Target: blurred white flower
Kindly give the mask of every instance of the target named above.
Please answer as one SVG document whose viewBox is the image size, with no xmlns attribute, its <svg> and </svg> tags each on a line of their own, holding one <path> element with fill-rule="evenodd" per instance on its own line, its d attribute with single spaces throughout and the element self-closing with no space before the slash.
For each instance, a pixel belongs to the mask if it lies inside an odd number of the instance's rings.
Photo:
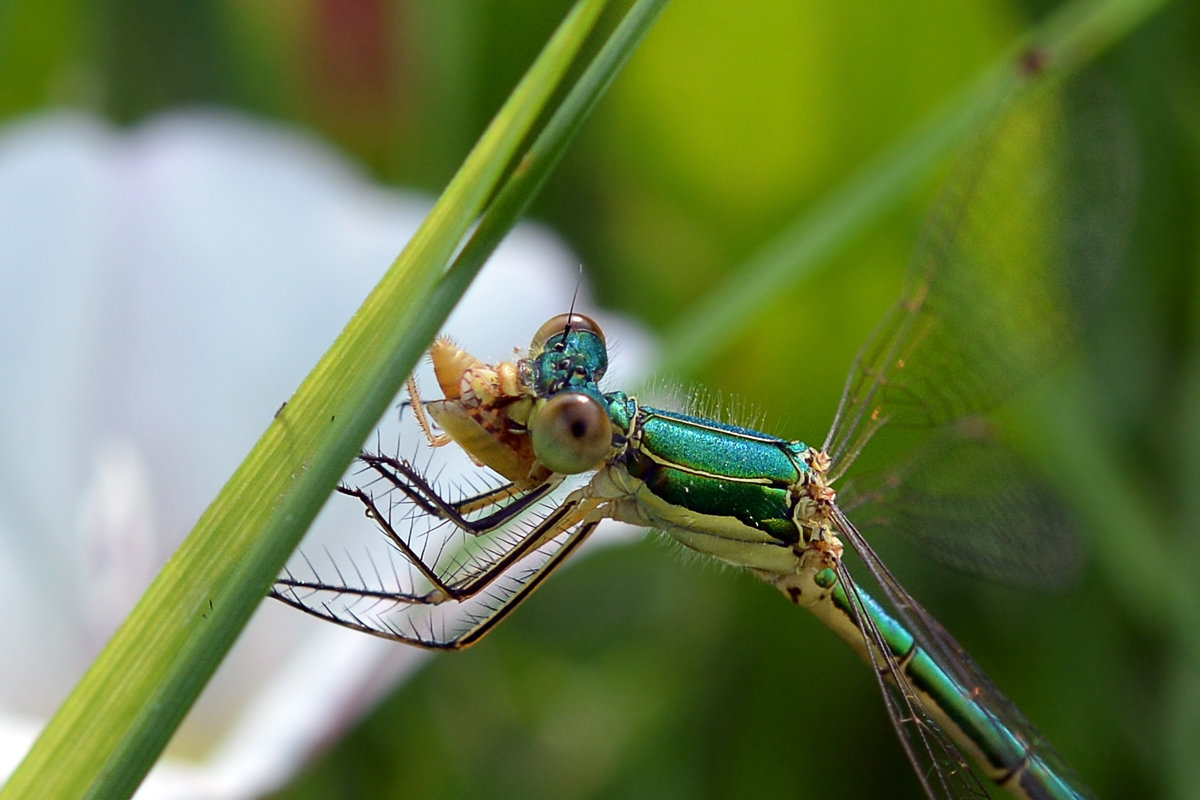
<svg viewBox="0 0 1200 800">
<path fill-rule="evenodd" d="M 0 359 L 5 377 L 0 406 L 0 623 L 0 776 L 12 771 L 34 738 L 279 408 L 336 335 L 425 215 L 428 200 L 376 187 L 330 150 L 303 135 L 229 115 L 192 113 L 165 116 L 126 133 L 85 117 L 60 114 L 24 120 L 0 131 Z M 260 610 L 137 795 L 141 798 L 250 798 L 278 788 L 323 744 L 357 719 L 386 689 L 425 658 L 422 652 L 318 622 L 269 601 Z M 580 279 L 577 261 L 552 235 L 526 224 L 509 237 L 446 326 L 466 349 L 490 360 L 507 358 L 549 317 L 566 309 Z M 622 351 L 614 369 L 639 362 L 646 350 L 644 336 L 610 316 L 597 315 Z M 351 502 L 332 502 L 316 522 L 327 530 L 366 524 Z"/>
</svg>

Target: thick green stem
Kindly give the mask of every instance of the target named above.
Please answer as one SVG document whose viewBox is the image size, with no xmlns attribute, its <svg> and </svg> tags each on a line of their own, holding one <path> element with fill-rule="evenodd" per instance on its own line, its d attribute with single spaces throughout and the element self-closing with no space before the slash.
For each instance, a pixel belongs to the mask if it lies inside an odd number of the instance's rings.
<svg viewBox="0 0 1200 800">
<path fill-rule="evenodd" d="M 464 237 L 496 191 L 580 53 L 604 7 L 604 0 L 580 0 L 505 104 L 419 230 L 344 331 L 278 415 L 67 700 L 0 793 L 1 797 L 127 797 L 134 791 L 226 653 L 346 467 L 422 353 L 451 306 L 467 280 L 439 284 Z M 538 186 L 527 182 L 517 190 L 523 207 Z M 573 130 L 592 105 L 576 106 L 568 130 Z M 609 59 L 613 71 L 622 61 Z"/>
</svg>

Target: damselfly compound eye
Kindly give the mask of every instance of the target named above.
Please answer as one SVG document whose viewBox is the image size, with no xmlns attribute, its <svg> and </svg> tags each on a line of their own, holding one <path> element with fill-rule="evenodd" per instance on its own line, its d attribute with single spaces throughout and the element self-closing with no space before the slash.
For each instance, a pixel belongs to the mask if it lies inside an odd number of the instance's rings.
<svg viewBox="0 0 1200 800">
<path fill-rule="evenodd" d="M 563 313 L 552 318 L 541 326 L 535 334 L 531 342 L 530 349 L 531 354 L 541 352 L 549 339 L 562 333 L 569 328 L 574 331 L 590 331 L 600 338 L 601 342 L 605 343 L 604 335 L 599 325 L 589 317 L 578 313 Z"/>
<path fill-rule="evenodd" d="M 601 403 L 586 393 L 569 391 L 560 393 L 546 401 L 531 424 L 532 443 L 537 457 L 548 469 L 560 474 L 574 474 L 596 468 L 607 456 L 612 444 L 612 430 L 609 418 Z"/>
</svg>

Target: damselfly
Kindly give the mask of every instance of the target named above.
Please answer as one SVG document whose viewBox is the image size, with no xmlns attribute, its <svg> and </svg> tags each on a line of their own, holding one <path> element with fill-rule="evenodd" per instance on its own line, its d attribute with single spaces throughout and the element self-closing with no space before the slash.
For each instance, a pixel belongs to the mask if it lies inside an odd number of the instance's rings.
<svg viewBox="0 0 1200 800">
<path fill-rule="evenodd" d="M 393 548 L 386 563 L 291 570 L 275 585 L 274 596 L 306 612 L 361 631 L 429 648 L 458 649 L 476 642 L 541 583 L 606 517 L 658 529 L 694 551 L 749 570 L 830 626 L 872 665 L 898 736 L 929 797 L 987 796 L 967 757 L 994 782 L 1023 797 L 1083 797 L 1076 780 L 947 632 L 902 588 L 847 515 L 856 504 L 904 499 L 926 511 L 896 524 L 925 535 L 947 559 L 992 574 L 1023 573 L 1052 564 L 1061 538 L 1047 528 L 1043 493 L 986 435 L 975 418 L 1048 363 L 1074 332 L 1072 309 L 1102 278 L 1115 251 L 1112 219 L 1072 204 L 1080 191 L 1094 205 L 1125 191 L 1125 175 L 1111 162 L 1078 168 L 1094 154 L 1064 139 L 1044 106 L 1013 115 L 972 163 L 964 207 L 935 223 L 909 274 L 902 296 L 858 354 L 828 436 L 820 448 L 709 418 L 650 407 L 629 394 L 600 387 L 608 365 L 607 343 L 598 324 L 576 312 L 553 318 L 535 334 L 526 357 L 492 366 L 442 339 L 430 351 L 444 400 L 425 401 L 410 382 L 411 407 L 432 445 L 456 445 L 503 480 L 482 490 L 446 497 L 431 477 L 408 460 L 375 451 L 360 455 L 360 471 L 338 491 L 361 502 Z M 865 445 L 884 426 L 918 426 L 937 432 L 903 481 L 860 486 L 857 499 L 844 504 L 834 487 Z M 842 555 L 849 544 L 882 591 L 886 607 L 860 588 Z M 979 540 L 987 563 L 971 564 L 972 543 Z M 987 509 L 1003 516 L 987 524 Z"/>
</svg>

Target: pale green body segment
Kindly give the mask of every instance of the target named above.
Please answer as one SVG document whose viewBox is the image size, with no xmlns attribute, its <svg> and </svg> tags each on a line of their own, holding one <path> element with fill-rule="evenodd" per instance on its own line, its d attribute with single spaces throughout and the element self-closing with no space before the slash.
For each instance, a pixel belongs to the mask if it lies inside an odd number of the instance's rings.
<svg viewBox="0 0 1200 800">
<path fill-rule="evenodd" d="M 1065 780 L 1035 752 L 985 708 L 973 699 L 971 687 L 961 685 L 918 645 L 910 633 L 865 592 L 857 588 L 859 599 L 891 650 L 891 657 L 902 666 L 910 685 L 924 701 L 925 708 L 945 730 L 953 735 L 957 744 L 985 769 L 989 778 L 1018 796 L 1042 799 L 1086 797 Z M 851 601 L 839 583 L 826 597 L 809 608 L 864 658 L 868 658 L 863 632 L 854 621 Z"/>
</svg>

